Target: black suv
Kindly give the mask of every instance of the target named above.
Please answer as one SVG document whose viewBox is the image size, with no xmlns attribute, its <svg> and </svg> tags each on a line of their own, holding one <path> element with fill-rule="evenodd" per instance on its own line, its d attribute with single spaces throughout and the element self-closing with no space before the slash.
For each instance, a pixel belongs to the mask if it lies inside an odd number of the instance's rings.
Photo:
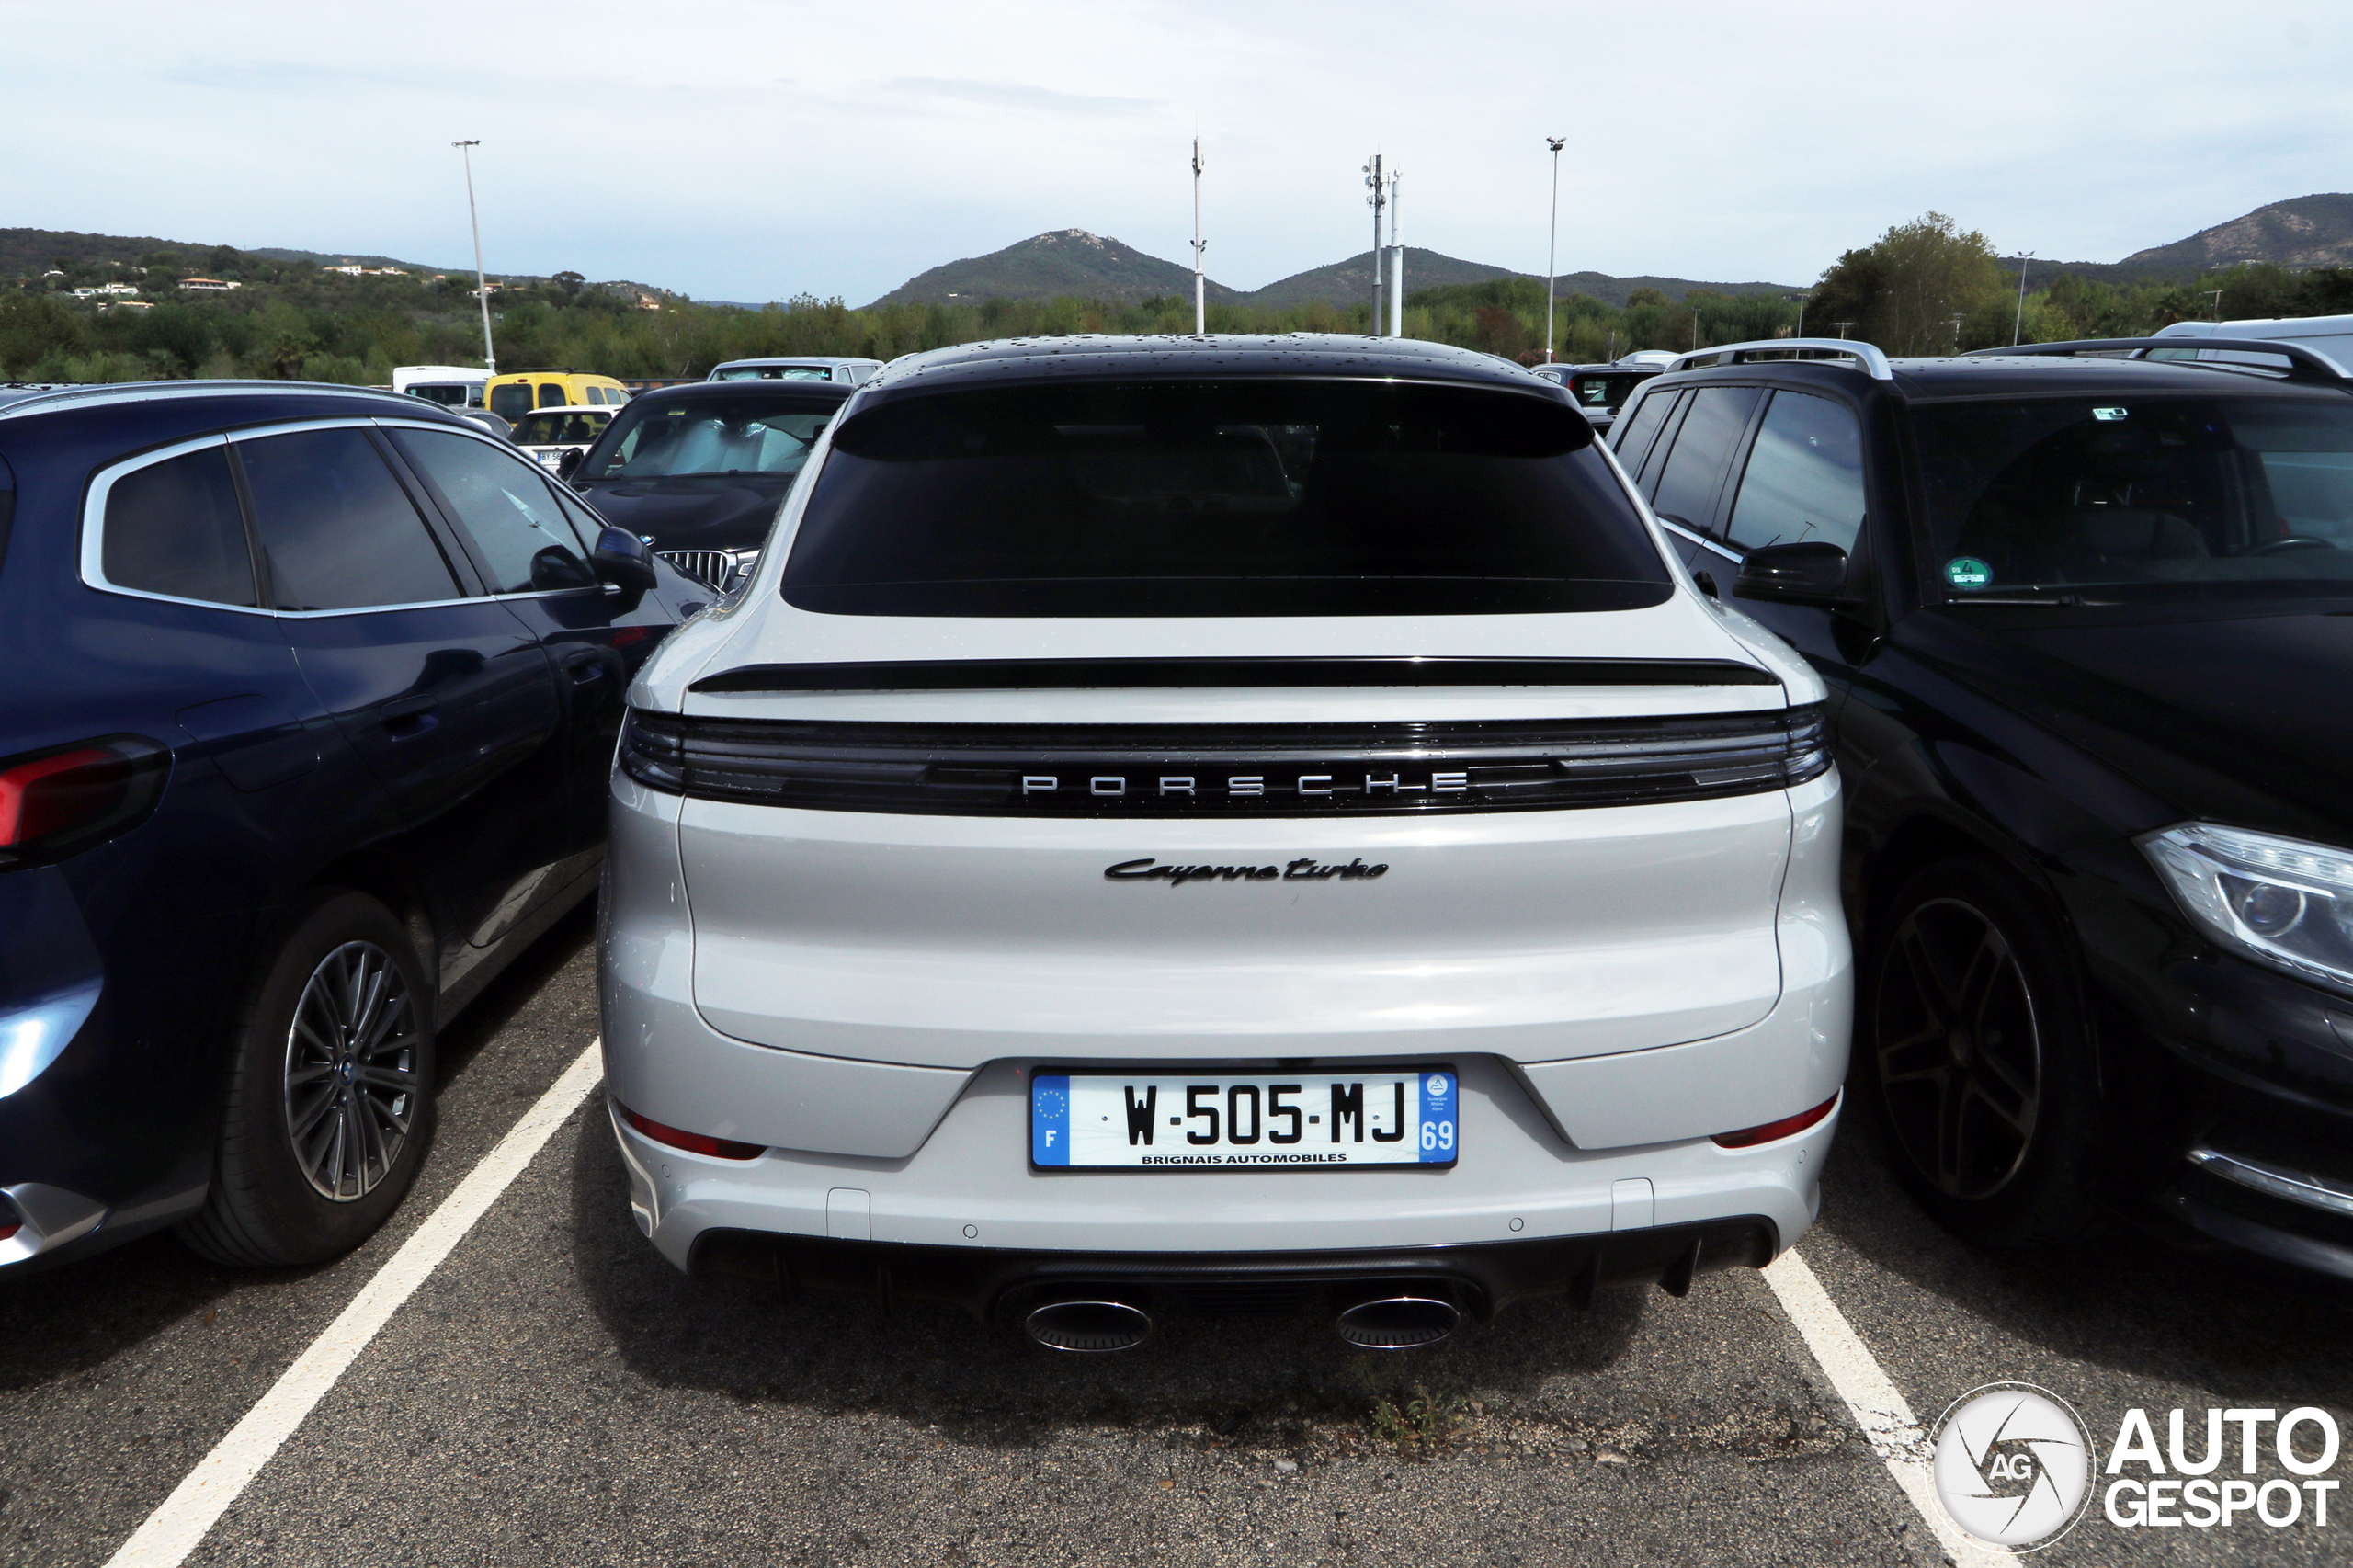
<svg viewBox="0 0 2353 1568">
<path fill-rule="evenodd" d="M 1662 371 L 1659 365 L 1620 360 L 1613 363 L 1575 365 L 1546 364 L 1529 367 L 1535 375 L 1562 386 L 1597 433 L 1606 433 L 1635 389 Z"/>
<path fill-rule="evenodd" d="M 1721 585 L 1806 656 L 1828 680 L 1847 801 L 1845 893 L 1859 951 L 1855 1077 L 1883 1113 L 1904 1175 L 1943 1221 L 1997 1245 L 2073 1240 L 2111 1207 L 2175 1232 L 2353 1278 L 2353 398 L 2325 360 L 2268 344 L 2269 364 L 2149 361 L 2145 341 L 2089 343 L 1894 363 L 1863 344 L 1781 340 L 1688 355 L 1640 390 L 1619 419 L 1611 447 L 1706 590 Z"/>
</svg>

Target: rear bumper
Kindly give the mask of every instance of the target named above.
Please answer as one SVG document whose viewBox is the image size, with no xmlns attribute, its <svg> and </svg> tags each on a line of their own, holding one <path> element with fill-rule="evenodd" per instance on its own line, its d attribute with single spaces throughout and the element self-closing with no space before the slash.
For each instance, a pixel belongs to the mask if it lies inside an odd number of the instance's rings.
<svg viewBox="0 0 2353 1568">
<path fill-rule="evenodd" d="M 1028 1164 L 1028 1065 L 1001 1062 L 977 1073 L 915 1153 L 892 1160 L 773 1149 L 748 1162 L 694 1154 L 652 1141 L 613 1116 L 635 1223 L 675 1265 L 690 1269 L 710 1233 L 882 1244 L 1010 1257 L 1075 1254 L 1128 1258 L 1151 1270 L 1173 1256 L 1210 1261 L 1244 1255 L 1267 1259 L 1336 1258 L 1395 1252 L 1429 1255 L 1553 1242 L 1576 1244 L 1546 1266 L 1556 1281 L 1572 1279 L 1597 1248 L 1640 1278 L 1656 1278 L 1677 1261 L 1631 1238 L 1662 1231 L 1711 1234 L 1757 1223 L 1768 1244 L 1713 1244 L 1699 1267 L 1764 1261 L 1803 1233 L 1819 1210 L 1818 1176 L 1836 1126 L 1836 1115 L 1796 1136 L 1753 1149 L 1725 1150 L 1704 1139 L 1597 1152 L 1579 1151 L 1563 1140 L 1509 1068 L 1491 1058 L 1460 1059 L 1461 1154 L 1455 1167 L 1124 1171 L 1036 1170 Z M 1480 1290 L 1513 1294 L 1499 1281 L 1480 1281 Z"/>
<path fill-rule="evenodd" d="M 690 1273 L 772 1280 L 784 1290 L 813 1290 L 949 1302 L 982 1319 L 1017 1316 L 1029 1302 L 1068 1287 L 1109 1288 L 1125 1299 L 1142 1295 L 1155 1316 L 1174 1313 L 1271 1315 L 1338 1306 L 1381 1287 L 1442 1285 L 1472 1315 L 1483 1318 L 1522 1300 L 1566 1294 L 1585 1305 L 1599 1285 L 1654 1282 L 1680 1296 L 1698 1274 L 1764 1265 L 1779 1250 L 1774 1225 L 1752 1215 L 1701 1224 L 1658 1227 L 1604 1236 L 1501 1242 L 1438 1248 L 1391 1248 L 1328 1253 L 1083 1253 L 911 1244 L 790 1236 L 754 1231 L 713 1230 L 701 1233 L 688 1262 Z"/>
</svg>

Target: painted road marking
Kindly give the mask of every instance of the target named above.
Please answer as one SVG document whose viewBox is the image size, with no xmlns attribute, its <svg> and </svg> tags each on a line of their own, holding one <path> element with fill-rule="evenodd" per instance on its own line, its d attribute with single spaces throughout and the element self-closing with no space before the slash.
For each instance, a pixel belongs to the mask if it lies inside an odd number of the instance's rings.
<svg viewBox="0 0 2353 1568">
<path fill-rule="evenodd" d="M 600 1041 L 592 1042 L 365 1285 L 343 1312 L 311 1344 L 266 1394 L 145 1520 L 109 1561 L 108 1568 L 177 1568 L 398 1309 L 451 1252 L 601 1081 Z"/>
<path fill-rule="evenodd" d="M 1935 1499 L 1931 1484 L 1931 1449 L 1926 1433 L 1908 1403 L 1795 1249 L 1790 1249 L 1761 1272 L 1811 1352 L 1857 1420 L 1869 1444 L 1959 1568 L 1987 1568 L 2016 1561 L 2013 1553 L 1983 1545 L 1961 1531 Z"/>
</svg>

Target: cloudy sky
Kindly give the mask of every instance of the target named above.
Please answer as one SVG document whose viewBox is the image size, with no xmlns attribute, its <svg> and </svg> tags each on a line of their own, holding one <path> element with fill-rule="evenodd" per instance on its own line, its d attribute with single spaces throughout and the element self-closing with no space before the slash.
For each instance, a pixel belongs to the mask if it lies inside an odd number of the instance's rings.
<svg viewBox="0 0 2353 1568">
<path fill-rule="evenodd" d="M 9 101 L 0 137 L 0 224 L 397 256 L 452 267 L 470 255 L 456 137 L 481 137 L 475 169 L 490 269 L 635 278 L 711 299 L 760 301 L 806 292 L 865 302 L 922 268 L 1056 228 L 1084 227 L 1179 261 L 1189 239 L 1188 139 L 1203 138 L 1211 277 L 1245 290 L 1365 248 L 1370 226 L 1358 168 L 1377 147 L 1404 172 L 1406 242 L 1531 272 L 1545 267 L 1548 134 L 1571 137 L 1562 165 L 1561 269 L 1806 282 L 1846 248 L 1931 208 L 2042 256 L 2109 261 L 2283 198 L 2353 186 L 2353 5 L 1981 0 L 1961 5 L 1553 0 L 1436 4 L 1114 0 L 915 5 L 891 0 L 585 0 L 469 6 L 114 1 L 97 8 L 0 0 Z"/>
</svg>

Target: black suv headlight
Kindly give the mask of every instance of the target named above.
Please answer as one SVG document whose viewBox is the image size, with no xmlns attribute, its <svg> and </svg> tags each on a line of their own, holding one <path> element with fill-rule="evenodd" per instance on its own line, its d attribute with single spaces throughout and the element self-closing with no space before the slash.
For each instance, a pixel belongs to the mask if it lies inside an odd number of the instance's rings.
<svg viewBox="0 0 2353 1568">
<path fill-rule="evenodd" d="M 2138 841 L 2193 923 L 2220 946 L 2300 976 L 2353 989 L 2353 854 L 2336 847 L 2194 822 L 2143 836 Z"/>
</svg>

